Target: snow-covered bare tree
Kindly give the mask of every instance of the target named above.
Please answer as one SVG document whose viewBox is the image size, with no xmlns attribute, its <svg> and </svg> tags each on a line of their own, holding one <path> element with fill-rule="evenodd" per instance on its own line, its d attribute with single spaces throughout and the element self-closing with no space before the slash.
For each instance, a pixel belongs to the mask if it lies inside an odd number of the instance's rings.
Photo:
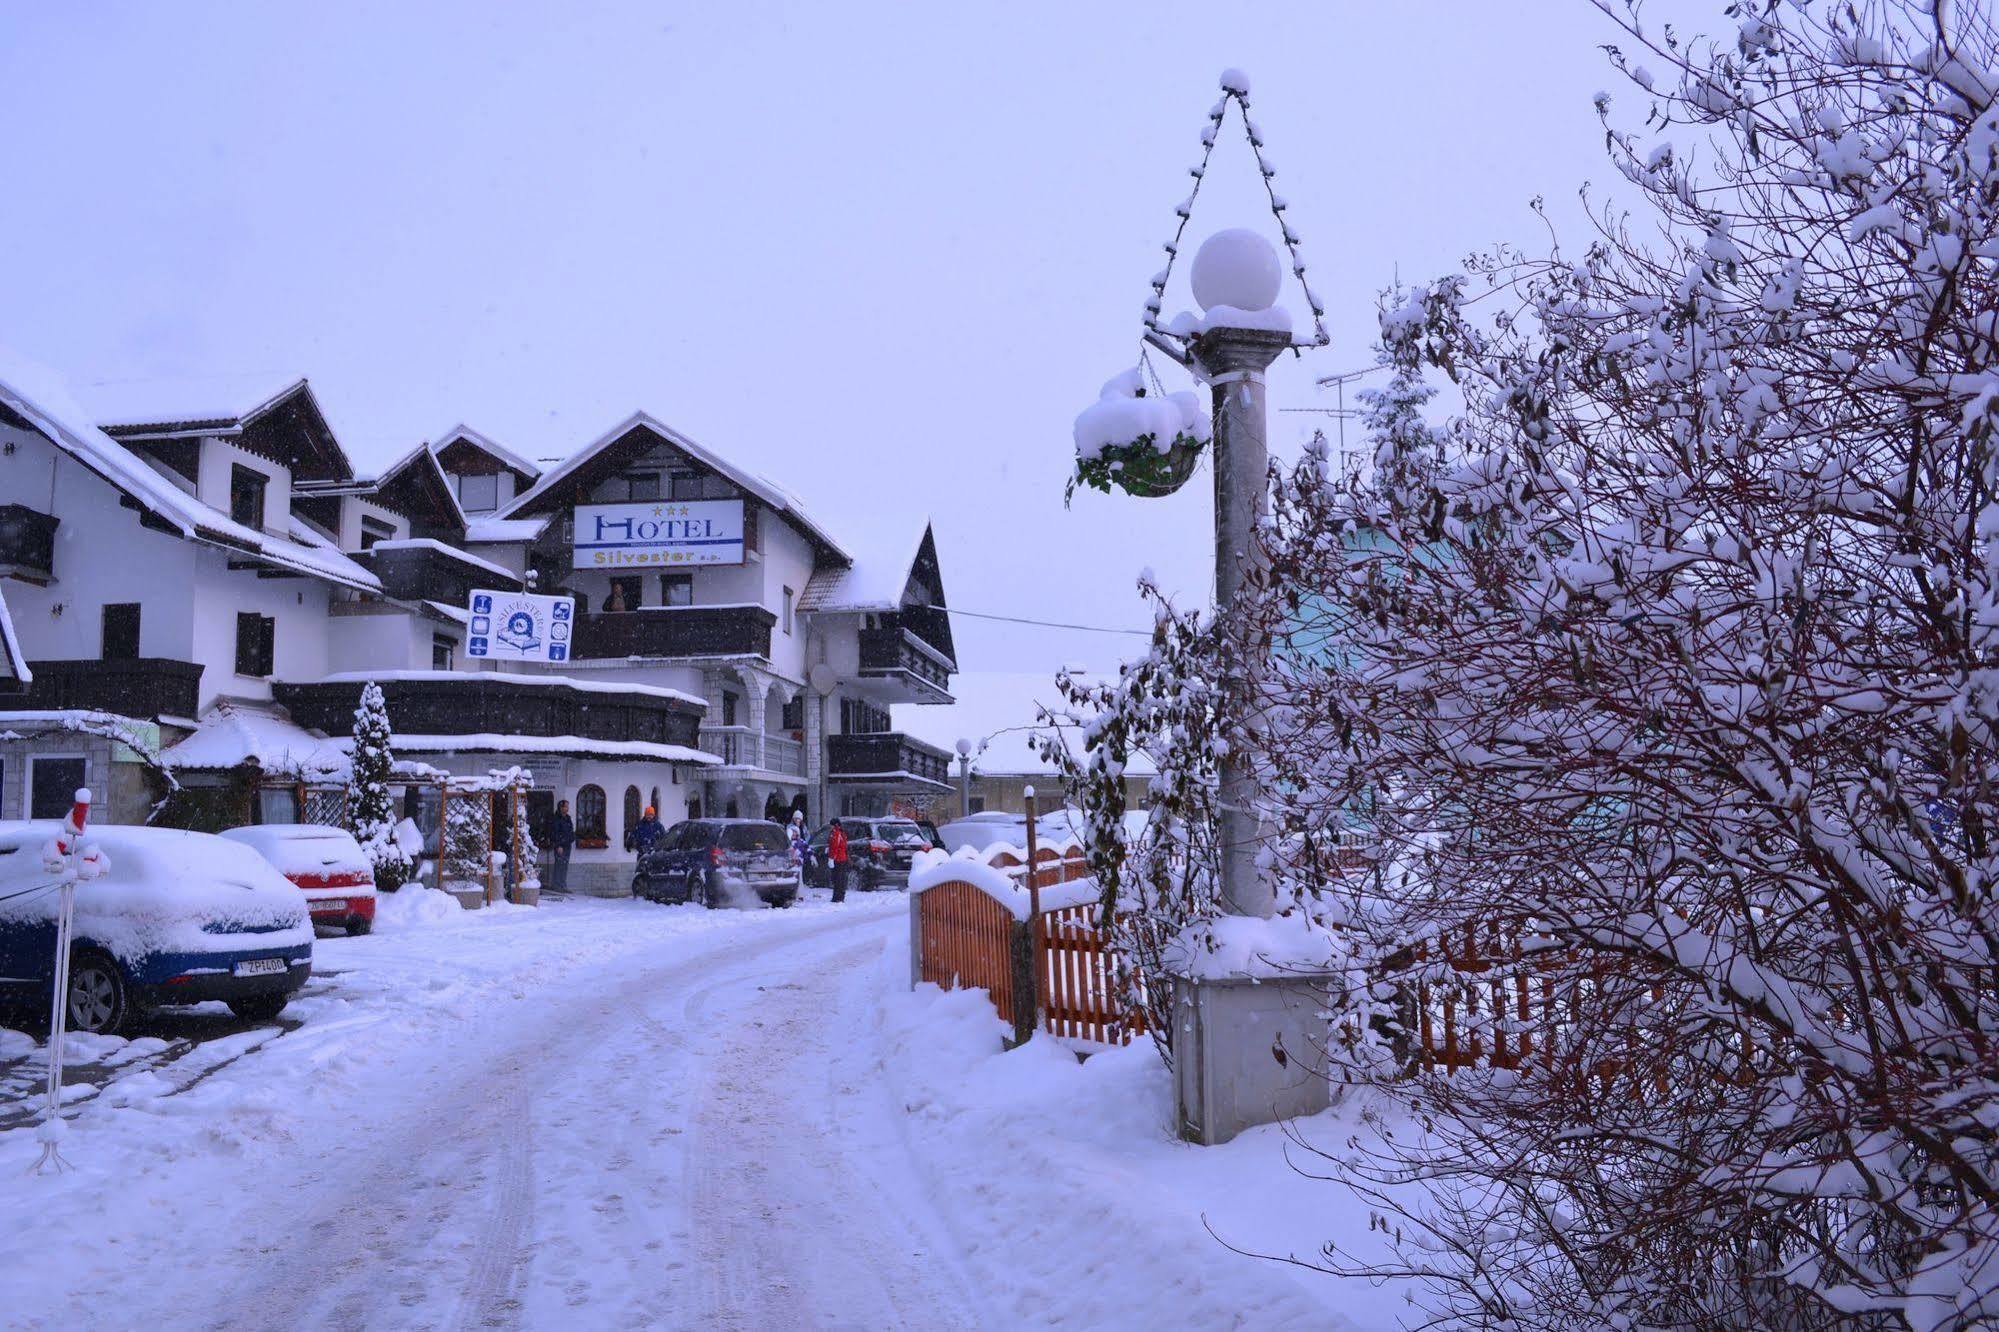
<svg viewBox="0 0 1999 1332">
<path fill-rule="evenodd" d="M 1697 45 L 1600 0 L 1629 36 L 1612 57 L 1637 88 L 1645 125 L 1623 129 L 1602 98 L 1610 154 L 1645 220 L 1606 210 L 1582 253 L 1491 254 L 1384 310 L 1383 337 L 1400 364 L 1448 373 L 1466 399 L 1449 463 L 1420 487 L 1331 479 L 1314 460 L 1279 485 L 1264 628 L 1324 650 L 1278 656 L 1258 712 L 1285 728 L 1261 753 L 1272 806 L 1294 834 L 1366 807 L 1380 844 L 1371 875 L 1343 877 L 1318 857 L 1285 858 L 1298 883 L 1351 896 L 1359 1018 L 1439 1021 L 1446 1000 L 1472 1067 L 1391 1082 L 1429 1126 L 1340 1167 L 1397 1213 L 1412 1265 L 1438 1278 L 1438 1312 L 1454 1323 L 1537 1327 L 1950 1326 L 1999 1323 L 1999 747 L 1999 355 L 1999 48 L 1989 15 L 1967 5 L 1766 1 L 1730 5 L 1731 39 Z"/>
<path fill-rule="evenodd" d="M 415 867 L 394 837 L 395 818 L 391 785 L 393 773 L 393 737 L 382 690 L 371 681 L 364 686 L 354 717 L 352 757 L 347 795 L 347 815 L 349 827 L 373 864 L 377 888 L 393 892 L 410 878 Z"/>
</svg>

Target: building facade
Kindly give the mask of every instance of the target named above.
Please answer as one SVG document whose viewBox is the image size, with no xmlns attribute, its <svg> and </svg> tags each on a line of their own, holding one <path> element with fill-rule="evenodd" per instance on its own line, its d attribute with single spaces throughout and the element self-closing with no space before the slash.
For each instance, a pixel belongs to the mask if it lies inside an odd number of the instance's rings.
<svg viewBox="0 0 1999 1332">
<path fill-rule="evenodd" d="M 221 824 L 325 817 L 324 795 L 344 780 L 346 734 L 363 687 L 383 687 L 419 825 L 439 817 L 419 797 L 432 783 L 518 770 L 530 773 L 524 815 L 539 828 L 565 799 L 579 827 L 571 887 L 623 892 L 631 877 L 630 834 L 648 806 L 667 824 L 695 814 L 781 817 L 881 812 L 899 799 L 949 790 L 946 751 L 893 729 L 890 705 L 947 701 L 955 660 L 934 537 L 925 521 L 883 556 L 856 556 L 780 487 L 639 412 L 548 471 L 462 425 L 371 476 L 356 473 L 306 380 L 214 405 L 92 410 L 17 367 L 0 367 L 0 587 L 7 666 L 0 670 L 0 818 L 44 817 L 79 784 L 100 791 L 100 818 Z M 471 592 L 478 588 L 574 595 L 577 616 L 563 662 L 498 666 L 468 653 Z M 669 539 L 598 542 L 601 530 Z"/>
</svg>

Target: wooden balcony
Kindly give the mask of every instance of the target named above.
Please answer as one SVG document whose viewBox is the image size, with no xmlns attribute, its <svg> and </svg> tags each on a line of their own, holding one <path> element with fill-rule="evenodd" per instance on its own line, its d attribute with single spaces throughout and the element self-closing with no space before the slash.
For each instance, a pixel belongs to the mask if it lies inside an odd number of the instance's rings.
<svg viewBox="0 0 1999 1332">
<path fill-rule="evenodd" d="M 838 735 L 828 738 L 828 772 L 832 780 L 843 783 L 888 786 L 917 786 L 950 789 L 948 752 L 903 733 L 885 732 Z"/>
<path fill-rule="evenodd" d="M 862 677 L 898 683 L 904 687 L 903 701 L 923 703 L 950 703 L 954 699 L 949 690 L 950 670 L 939 653 L 907 627 L 893 626 L 859 630 L 859 664 Z"/>
<path fill-rule="evenodd" d="M 648 658 L 760 657 L 768 661 L 775 614 L 759 605 L 719 606 L 652 607 L 626 611 L 596 611 L 578 616 L 572 655 L 575 659 Z"/>
<path fill-rule="evenodd" d="M 30 661 L 33 680 L 26 690 L 0 695 L 0 712 L 95 710 L 138 719 L 197 717 L 202 665 L 165 658 L 131 658 L 114 660 L 82 659 Z"/>
<path fill-rule="evenodd" d="M 380 578 L 385 596 L 406 601 L 435 601 L 456 607 L 466 607 L 473 588 L 511 590 L 519 588 L 522 580 L 499 567 L 440 543 L 415 540 L 380 544 L 369 549 L 350 553 L 350 557 Z"/>
<path fill-rule="evenodd" d="M 0 504 L 0 576 L 16 576 L 45 581 L 53 576 L 53 540 L 60 519 L 19 504 Z"/>
</svg>

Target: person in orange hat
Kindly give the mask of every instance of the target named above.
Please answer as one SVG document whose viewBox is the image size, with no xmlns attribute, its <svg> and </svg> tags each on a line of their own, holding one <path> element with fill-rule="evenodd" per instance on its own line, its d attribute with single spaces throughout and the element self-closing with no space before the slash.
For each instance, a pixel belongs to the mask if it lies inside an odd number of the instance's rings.
<svg viewBox="0 0 1999 1332">
<path fill-rule="evenodd" d="M 641 819 L 633 833 L 633 846 L 640 857 L 660 841 L 665 831 L 657 818 L 655 808 L 649 804 L 645 808 Z"/>
</svg>

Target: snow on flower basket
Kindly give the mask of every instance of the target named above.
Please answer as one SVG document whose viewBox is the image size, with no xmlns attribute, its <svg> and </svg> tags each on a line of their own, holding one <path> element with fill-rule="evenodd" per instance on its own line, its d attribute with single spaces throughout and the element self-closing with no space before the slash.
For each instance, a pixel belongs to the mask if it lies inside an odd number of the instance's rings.
<svg viewBox="0 0 1999 1332">
<path fill-rule="evenodd" d="M 1099 400 L 1083 411 L 1075 421 L 1076 472 L 1067 485 L 1065 499 L 1072 498 L 1079 484 L 1110 494 L 1114 487 L 1141 499 L 1171 496 L 1191 478 L 1200 457 L 1213 438 L 1212 419 L 1196 391 L 1148 394 L 1140 371 L 1136 368 L 1118 375 L 1104 385 Z"/>
</svg>

